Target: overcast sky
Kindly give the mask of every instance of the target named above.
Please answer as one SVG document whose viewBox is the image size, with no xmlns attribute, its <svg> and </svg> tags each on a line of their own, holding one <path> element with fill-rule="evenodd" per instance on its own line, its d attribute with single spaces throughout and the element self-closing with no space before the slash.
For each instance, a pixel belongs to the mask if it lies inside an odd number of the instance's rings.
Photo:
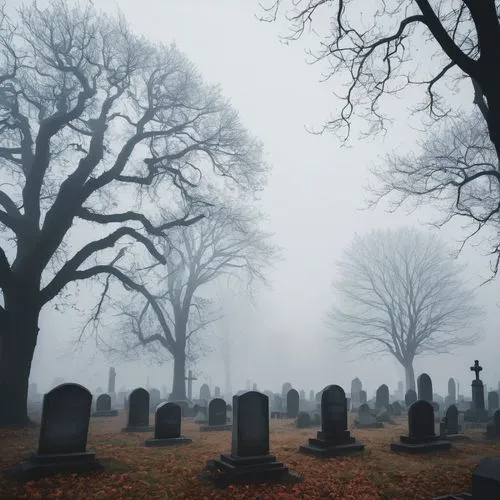
<svg viewBox="0 0 500 500">
<path fill-rule="evenodd" d="M 382 209 L 361 212 L 366 195 L 363 189 L 369 178 L 368 170 L 382 153 L 413 147 L 417 136 L 406 120 L 408 101 L 399 100 L 392 110 L 394 122 L 386 137 L 350 142 L 350 148 L 341 148 L 339 140 L 332 135 L 312 136 L 304 126 L 320 125 L 339 104 L 332 93 L 335 83 L 320 83 L 321 67 L 306 64 L 303 43 L 284 45 L 278 40 L 283 26 L 258 22 L 254 15 L 258 10 L 257 2 L 249 0 L 131 0 L 94 0 L 95 5 L 111 13 L 118 5 L 134 31 L 156 41 L 173 42 L 195 63 L 208 83 L 220 83 L 224 94 L 239 112 L 246 127 L 264 142 L 267 161 L 274 167 L 262 197 L 262 207 L 270 219 L 265 229 L 275 233 L 275 243 L 282 247 L 285 259 L 272 274 L 273 291 L 261 291 L 255 308 L 246 300 L 240 300 L 228 318 L 234 339 L 232 379 L 233 390 L 244 389 L 246 380 L 256 382 L 260 389 L 280 390 L 283 382 L 290 381 L 295 388 L 316 391 L 331 383 L 340 384 L 349 392 L 351 379 L 358 375 L 369 395 L 382 383 L 388 384 L 392 393 L 399 380 L 404 380 L 403 371 L 390 356 L 372 359 L 357 352 L 347 354 L 339 351 L 323 321 L 325 313 L 334 300 L 331 284 L 335 263 L 356 233 L 363 234 L 373 229 L 427 223 L 434 217 L 430 209 L 409 215 L 403 212 L 391 216 Z M 95 344 L 90 340 L 77 355 L 67 349 L 77 336 L 78 317 L 70 310 L 58 314 L 49 308 L 44 311 L 31 380 L 37 382 L 41 391 L 47 390 L 56 376 L 85 384 L 92 390 L 99 386 L 106 388 L 109 363 L 100 353 L 94 355 Z M 495 298 L 499 286 L 494 283 L 478 292 L 479 302 L 486 307 L 485 340 L 476 346 L 458 351 L 452 356 L 422 358 L 415 361 L 416 376 L 425 370 L 432 376 L 435 391 L 445 394 L 449 376 L 453 376 L 460 382 L 461 392 L 470 395 L 471 367 L 477 357 L 483 367 L 482 377 L 486 384 L 496 386 L 500 378 L 498 322 L 500 318 Z M 148 375 L 152 386 L 172 385 L 171 365 L 156 367 L 144 362 L 117 365 L 117 388 L 145 385 Z M 224 372 L 220 354 L 217 349 L 198 363 L 199 379 L 194 385 L 195 395 L 204 380 L 224 388 Z M 478 248 L 467 248 L 461 259 L 468 266 L 467 279 L 478 284 L 488 273 L 488 262 Z M 451 245 L 461 236 L 457 227 L 450 227 L 441 234 Z M 79 305 L 83 307 L 92 297 L 92 289 L 83 287 Z M 469 93 L 462 93 L 457 102 L 468 106 L 473 98 Z"/>
</svg>

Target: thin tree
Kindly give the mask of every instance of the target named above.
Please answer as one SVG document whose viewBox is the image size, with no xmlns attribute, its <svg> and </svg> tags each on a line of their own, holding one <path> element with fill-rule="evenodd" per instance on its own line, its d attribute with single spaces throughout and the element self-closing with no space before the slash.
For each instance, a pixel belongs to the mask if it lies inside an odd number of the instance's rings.
<svg viewBox="0 0 500 500">
<path fill-rule="evenodd" d="M 145 347 L 155 353 L 166 354 L 174 359 L 173 383 L 171 397 L 176 400 L 186 400 L 185 380 L 187 345 L 195 346 L 194 335 L 202 332 L 211 323 L 219 319 L 212 306 L 214 301 L 202 295 L 202 289 L 208 284 L 223 277 L 244 281 L 249 286 L 257 282 L 267 284 L 265 273 L 269 266 L 277 255 L 276 248 L 269 243 L 269 236 L 258 227 L 262 216 L 249 208 L 236 208 L 227 202 L 225 207 L 213 210 L 208 216 L 194 225 L 172 229 L 165 244 L 165 266 L 156 266 L 143 276 L 144 284 L 148 291 L 147 299 L 141 304 L 140 297 L 133 297 L 119 304 L 120 315 L 126 318 L 126 323 L 119 326 L 119 337 L 126 331 L 132 339 L 125 344 L 125 349 Z"/>
<path fill-rule="evenodd" d="M 435 235 L 423 233 L 409 228 L 395 230 L 379 230 L 362 237 L 356 236 L 337 266 L 338 276 L 335 280 L 336 302 L 327 320 L 344 349 L 360 347 L 374 354 L 388 353 L 395 357 L 405 370 L 407 390 L 415 388 L 413 363 L 416 356 L 449 353 L 456 347 L 470 345 L 478 340 L 480 331 L 477 327 L 478 308 L 474 307 L 472 290 L 465 285 L 453 258 Z"/>
<path fill-rule="evenodd" d="M 218 88 L 206 86 L 192 64 L 173 46 L 155 45 L 132 34 L 121 17 L 111 18 L 97 11 L 89 4 L 85 7 L 71 7 L 63 0 L 53 0 L 44 10 L 35 3 L 19 8 L 19 22 L 15 24 L 4 9 L 0 9 L 0 163 L 2 174 L 0 194 L 0 285 L 4 305 L 0 309 L 0 425 L 22 425 L 29 422 L 27 415 L 27 393 L 29 373 L 38 335 L 38 322 L 41 309 L 60 294 L 70 283 L 103 275 L 116 278 L 129 287 L 142 290 L 115 264 L 124 256 L 126 243 L 132 253 L 137 244 L 146 248 L 153 260 L 164 263 L 165 258 L 152 242 L 173 227 L 192 224 L 202 217 L 200 210 L 184 213 L 173 219 L 164 218 L 172 201 L 191 200 L 186 206 L 196 207 L 197 194 L 207 173 L 213 171 L 249 190 L 259 189 L 264 181 L 266 168 L 261 159 L 261 147 L 241 126 L 237 115 L 222 97 Z"/>
<path fill-rule="evenodd" d="M 416 150 L 407 154 L 390 154 L 371 170 L 378 182 L 369 188 L 374 197 L 368 205 L 373 206 L 383 200 L 388 202 L 388 210 L 392 212 L 403 206 L 412 210 L 424 203 L 430 203 L 440 209 L 440 217 L 434 224 L 440 227 L 457 218 L 465 221 L 468 231 L 460 250 L 468 240 L 480 233 L 489 239 L 493 261 L 492 271 L 494 276 L 497 274 L 500 262 L 499 224 L 500 200 L 500 173 L 499 162 L 494 147 L 489 139 L 486 125 L 478 111 L 468 115 L 463 115 L 428 136 L 418 144 Z M 491 176 L 482 175 L 486 171 L 491 172 Z M 482 231 L 487 227 L 492 231 Z"/>
</svg>

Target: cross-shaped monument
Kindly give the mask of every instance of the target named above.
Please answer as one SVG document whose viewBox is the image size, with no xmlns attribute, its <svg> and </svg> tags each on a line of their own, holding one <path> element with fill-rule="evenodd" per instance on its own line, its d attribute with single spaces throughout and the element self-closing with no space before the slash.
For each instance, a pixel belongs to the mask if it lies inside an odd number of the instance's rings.
<svg viewBox="0 0 500 500">
<path fill-rule="evenodd" d="M 469 368 L 471 369 L 470 370 L 475 372 L 476 376 L 476 379 L 474 380 L 480 380 L 479 377 L 479 372 L 483 369 L 479 364 L 478 360 L 475 360 L 474 362 L 474 366 Z"/>
<path fill-rule="evenodd" d="M 197 378 L 193 377 L 192 372 L 190 369 L 188 372 L 188 377 L 184 377 L 186 378 L 184 379 L 188 381 L 188 400 L 191 401 L 192 399 L 192 381 L 197 380 Z"/>
</svg>

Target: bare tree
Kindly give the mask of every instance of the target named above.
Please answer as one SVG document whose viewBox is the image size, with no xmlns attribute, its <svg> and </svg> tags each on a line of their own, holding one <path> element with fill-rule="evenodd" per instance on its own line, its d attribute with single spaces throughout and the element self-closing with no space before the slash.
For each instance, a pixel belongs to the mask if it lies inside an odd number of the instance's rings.
<svg viewBox="0 0 500 500">
<path fill-rule="evenodd" d="M 371 353 L 391 353 L 405 369 L 407 390 L 415 387 L 413 364 L 415 357 L 420 355 L 450 353 L 454 347 L 474 344 L 480 336 L 476 321 L 479 311 L 473 304 L 473 292 L 463 284 L 455 261 L 435 235 L 422 233 L 409 228 L 375 231 L 363 237 L 357 236 L 338 264 L 338 278 L 333 282 L 337 295 L 336 305 L 329 315 L 328 321 L 344 348 L 349 349 L 359 346 L 369 349 Z"/>
<path fill-rule="evenodd" d="M 2 174 L 0 196 L 0 225 L 4 239 L 0 251 L 0 284 L 4 303 L 0 310 L 0 425 L 28 423 L 26 403 L 28 379 L 38 333 L 38 319 L 42 307 L 61 294 L 69 283 L 102 275 L 112 276 L 130 288 L 139 289 L 127 274 L 114 265 L 124 254 L 124 245 L 145 247 L 153 260 L 164 262 L 165 258 L 153 243 L 153 238 L 161 238 L 171 228 L 194 223 L 202 217 L 197 199 L 206 199 L 207 188 L 203 180 L 212 171 L 248 190 L 261 189 L 267 167 L 261 162 L 261 147 L 241 126 L 237 114 L 222 97 L 218 88 L 206 86 L 192 64 L 173 46 L 155 45 L 132 34 L 121 17 L 111 18 L 95 11 L 90 4 L 85 7 L 71 7 L 63 0 L 54 0 L 43 10 L 35 3 L 19 8 L 19 21 L 16 26 L 4 10 L 0 11 L 0 170 Z M 170 204 L 183 202 L 198 209 L 173 219 L 166 218 Z M 78 251 L 71 253 L 76 244 L 82 245 Z M 115 245 L 121 248 L 116 255 L 112 250 Z M 82 244 L 85 235 L 89 235 L 89 241 Z"/>
<path fill-rule="evenodd" d="M 489 139 L 486 125 L 478 111 L 470 115 L 462 115 L 443 128 L 429 135 L 418 146 L 417 151 L 405 155 L 391 154 L 372 170 L 379 183 L 369 189 L 375 195 L 369 206 L 375 205 L 385 198 L 389 203 L 388 211 L 394 211 L 403 206 L 413 209 L 423 203 L 429 202 L 440 208 L 442 216 L 435 223 L 440 227 L 457 217 L 465 220 L 470 228 L 464 243 L 480 232 L 490 238 L 491 254 L 494 258 L 493 277 L 497 274 L 500 261 L 499 225 L 500 197 L 500 173 L 499 164 L 495 149 Z M 493 230 L 487 232 L 481 231 L 485 226 Z M 492 175 L 484 175 L 488 171 Z"/>
<path fill-rule="evenodd" d="M 125 347 L 146 347 L 155 352 L 159 351 L 172 356 L 174 363 L 173 385 L 171 397 L 176 400 L 186 400 L 185 381 L 187 347 L 195 334 L 202 331 L 211 323 L 219 319 L 211 306 L 213 302 L 200 294 L 205 285 L 223 277 L 246 282 L 250 286 L 256 281 L 267 284 L 265 272 L 277 254 L 277 249 L 268 242 L 269 235 L 259 229 L 260 215 L 251 210 L 226 204 L 225 208 L 214 209 L 210 215 L 192 226 L 175 228 L 170 231 L 165 246 L 165 265 L 152 267 L 149 273 L 143 276 L 144 286 L 148 289 L 147 301 L 141 304 L 137 297 L 119 305 L 120 314 L 126 317 L 128 322 L 127 330 L 134 340 Z M 121 325 L 118 334 L 123 335 L 123 329 Z"/>
<path fill-rule="evenodd" d="M 275 21 L 280 9 L 284 9 L 290 26 L 289 40 L 298 40 L 309 27 L 319 32 L 319 49 L 309 52 L 313 62 L 324 61 L 329 68 L 324 77 L 346 85 L 346 91 L 341 97 L 343 104 L 340 114 L 327 123 L 326 129 L 346 129 L 348 137 L 353 116 L 361 116 L 371 123 L 370 133 L 383 128 L 387 115 L 384 111 L 384 97 L 388 95 L 398 96 L 411 86 L 424 86 L 428 97 L 418 111 L 427 111 L 435 120 L 447 116 L 451 111 L 442 98 L 442 91 L 446 84 L 456 85 L 457 81 L 471 78 L 474 88 L 474 101 L 480 109 L 487 123 L 490 136 L 500 159 L 500 76 L 497 48 L 500 44 L 500 27 L 496 0 L 475 1 L 471 0 L 381 0 L 368 4 L 360 0 L 270 0 L 263 7 L 265 13 L 262 20 Z M 321 19 L 327 19 L 326 33 L 322 33 Z"/>
</svg>

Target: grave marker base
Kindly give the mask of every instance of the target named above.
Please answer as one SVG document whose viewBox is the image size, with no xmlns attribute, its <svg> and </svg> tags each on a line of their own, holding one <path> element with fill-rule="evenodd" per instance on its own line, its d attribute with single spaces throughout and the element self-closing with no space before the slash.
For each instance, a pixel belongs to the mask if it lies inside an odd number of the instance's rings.
<svg viewBox="0 0 500 500">
<path fill-rule="evenodd" d="M 93 414 L 92 412 L 92 417 L 112 417 L 117 416 L 119 415 L 119 411 L 116 409 L 112 410 L 96 411 Z"/>
<path fill-rule="evenodd" d="M 96 470 L 101 470 L 105 468 L 96 458 L 94 452 L 89 451 L 81 453 L 53 454 L 41 454 L 35 453 L 27 457 L 17 464 L 7 469 L 6 475 L 12 478 L 23 482 L 39 479 L 57 474 L 70 474 L 75 473 L 84 474 Z"/>
<path fill-rule="evenodd" d="M 232 430 L 232 425 L 230 424 L 227 424 L 223 425 L 215 425 L 209 426 L 211 425 L 206 425 L 200 426 L 200 432 L 219 431 L 228 431 Z"/>
<path fill-rule="evenodd" d="M 154 428 L 153 426 L 129 426 L 122 428 L 122 432 L 151 432 L 155 429 Z"/>
<path fill-rule="evenodd" d="M 345 455 L 358 452 L 364 451 L 364 445 L 354 440 L 354 442 L 348 444 L 330 445 L 325 442 L 315 439 L 309 439 L 309 444 L 301 445 L 298 450 L 302 453 L 319 457 L 329 457 Z"/>
<path fill-rule="evenodd" d="M 451 448 L 451 442 L 442 440 L 436 439 L 438 440 L 416 443 L 418 442 L 407 442 L 391 443 L 390 447 L 392 451 L 410 453 L 424 453 L 436 451 L 441 450 L 447 450 Z"/>
<path fill-rule="evenodd" d="M 294 483 L 302 481 L 302 477 L 294 472 L 281 462 L 277 461 L 275 456 L 271 454 L 262 456 L 248 457 L 240 457 L 229 454 L 222 454 L 219 459 L 209 460 L 205 470 L 200 474 L 200 478 L 210 480 L 217 487 L 225 487 L 232 484 L 242 483 L 247 484 L 267 482 L 275 482 Z"/>
<path fill-rule="evenodd" d="M 468 440 L 472 439 L 470 437 L 464 434 L 456 433 L 458 434 L 445 434 L 439 438 L 446 441 L 453 441 Z"/>
<path fill-rule="evenodd" d="M 181 437 L 174 438 L 154 439 L 156 438 L 149 439 L 144 441 L 144 445 L 148 447 L 159 447 L 175 445 L 180 444 L 187 444 L 192 442 L 192 439 L 183 436 L 179 436 Z"/>
</svg>

